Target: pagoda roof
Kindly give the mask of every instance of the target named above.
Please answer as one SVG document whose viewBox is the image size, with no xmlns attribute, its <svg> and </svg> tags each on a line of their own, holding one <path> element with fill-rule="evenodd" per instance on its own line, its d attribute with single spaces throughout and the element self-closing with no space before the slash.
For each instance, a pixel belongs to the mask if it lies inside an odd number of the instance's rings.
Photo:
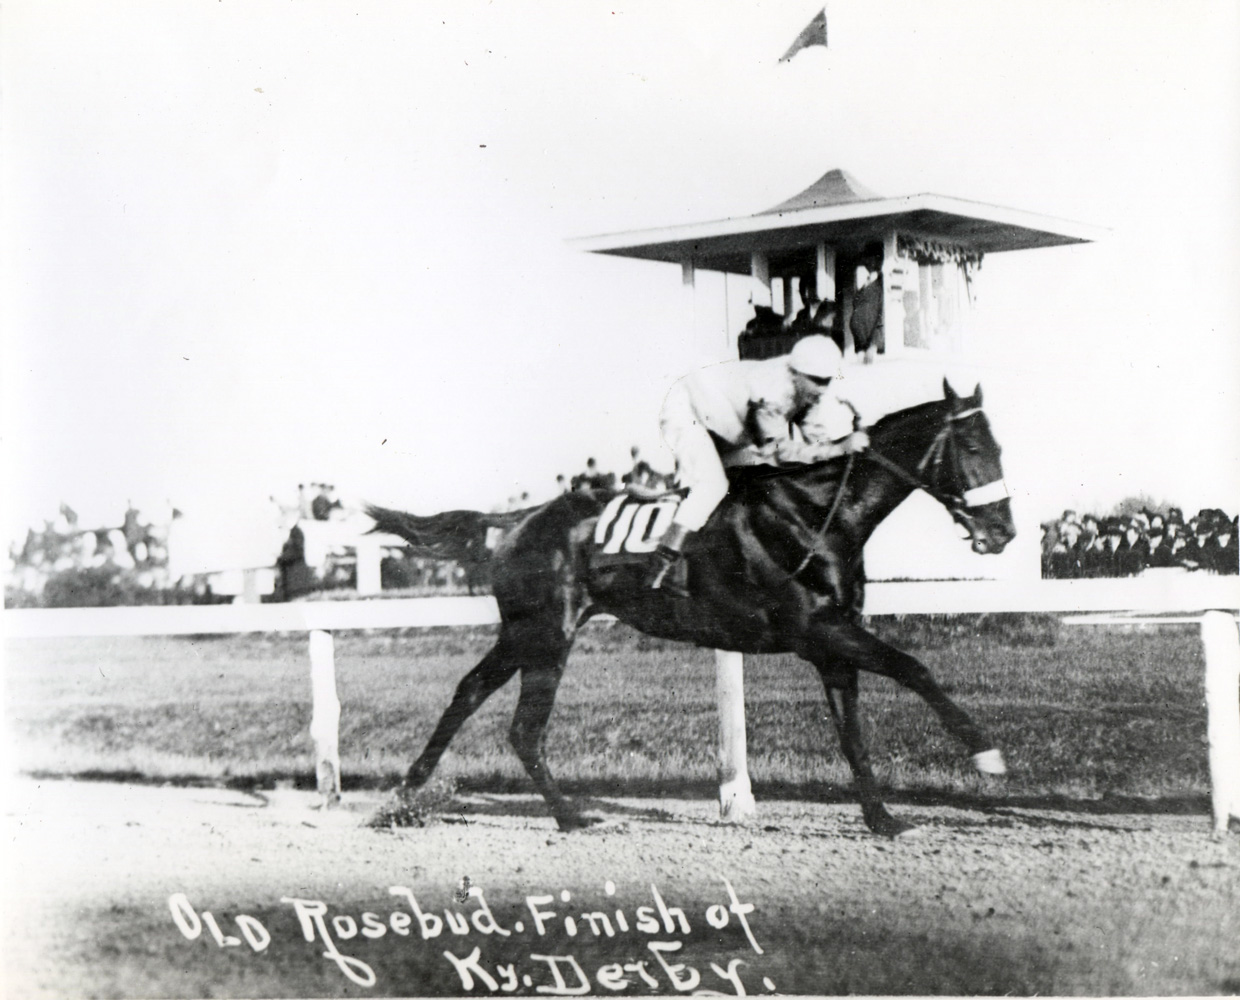
<svg viewBox="0 0 1240 1000">
<path fill-rule="evenodd" d="M 880 200 L 881 196 L 861 184 L 849 173 L 841 169 L 832 169 L 804 190 L 776 206 L 759 214 L 763 215 L 778 214 L 812 208 L 818 208 L 864 201 Z"/>
<path fill-rule="evenodd" d="M 922 239 L 953 244 L 981 254 L 1092 242 L 1105 234 L 1103 229 L 1058 218 L 931 193 L 892 197 L 877 195 L 842 169 L 828 171 L 803 191 L 772 208 L 750 216 L 580 238 L 570 242 L 574 247 L 591 252 L 677 263 L 692 262 L 697 269 L 750 274 L 752 252 L 765 253 L 771 260 L 772 273 L 802 265 L 806 253 L 823 244 L 845 251 L 857 250 L 882 239 L 892 230 Z"/>
</svg>

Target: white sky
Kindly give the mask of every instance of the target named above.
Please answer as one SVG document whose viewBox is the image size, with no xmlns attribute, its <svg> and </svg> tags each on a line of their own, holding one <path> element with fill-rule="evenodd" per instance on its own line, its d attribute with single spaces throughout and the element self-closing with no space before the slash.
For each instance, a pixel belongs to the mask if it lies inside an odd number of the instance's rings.
<svg viewBox="0 0 1240 1000">
<path fill-rule="evenodd" d="M 930 191 L 1075 219 L 1113 231 L 1097 245 L 990 256 L 980 275 L 977 318 L 999 366 L 985 384 L 998 435 L 1043 512 L 1111 503 L 1138 490 L 1184 505 L 1240 508 L 1240 245 L 1240 9 L 1232 2 L 829 2 L 830 49 L 809 49 L 782 66 L 775 61 L 815 11 L 813 2 L 535 3 L 44 2 L 8 0 L 0 19 L 3 99 L 3 432 L 8 532 L 21 532 L 68 500 L 88 524 L 118 523 L 127 499 L 243 518 L 310 479 L 336 482 L 342 493 L 426 513 L 453 505 L 487 508 L 524 488 L 540 498 L 591 455 L 619 470 L 632 442 L 656 453 L 658 404 L 672 379 L 696 363 L 677 267 L 584 254 L 564 244 L 570 237 L 750 214 L 784 199 L 838 165 L 884 195 Z"/>
</svg>

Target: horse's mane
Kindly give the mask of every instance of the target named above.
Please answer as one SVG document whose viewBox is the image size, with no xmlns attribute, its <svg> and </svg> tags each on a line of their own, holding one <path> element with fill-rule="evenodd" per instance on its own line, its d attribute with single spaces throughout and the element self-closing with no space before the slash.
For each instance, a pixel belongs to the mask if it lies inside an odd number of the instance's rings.
<svg viewBox="0 0 1240 1000">
<path fill-rule="evenodd" d="M 935 399 L 884 415 L 870 429 L 871 436 L 878 435 L 884 435 L 890 431 L 893 426 L 915 418 L 920 420 L 933 413 L 937 416 L 937 412 L 950 402 L 946 399 Z"/>
</svg>

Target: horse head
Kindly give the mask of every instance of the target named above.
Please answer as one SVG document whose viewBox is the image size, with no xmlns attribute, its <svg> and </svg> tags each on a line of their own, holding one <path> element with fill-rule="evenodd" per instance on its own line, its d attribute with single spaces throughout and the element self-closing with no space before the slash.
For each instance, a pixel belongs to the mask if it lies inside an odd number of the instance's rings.
<svg viewBox="0 0 1240 1000">
<path fill-rule="evenodd" d="M 980 384 L 969 397 L 960 397 L 944 378 L 944 395 L 949 407 L 944 423 L 918 467 L 918 473 L 925 478 L 927 490 L 943 503 L 955 521 L 968 531 L 974 552 L 998 554 L 1016 534 L 1000 462 L 1000 449 L 982 409 L 982 396 Z"/>
</svg>

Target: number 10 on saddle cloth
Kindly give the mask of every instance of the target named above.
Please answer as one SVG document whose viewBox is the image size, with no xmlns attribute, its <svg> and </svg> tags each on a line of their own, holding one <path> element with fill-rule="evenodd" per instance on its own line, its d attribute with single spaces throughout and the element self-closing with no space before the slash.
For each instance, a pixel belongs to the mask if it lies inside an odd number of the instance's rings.
<svg viewBox="0 0 1240 1000">
<path fill-rule="evenodd" d="M 610 501 L 599 516 L 594 535 L 594 547 L 591 553 L 591 564 L 600 567 L 607 567 L 645 562 L 650 553 L 654 552 L 660 539 L 666 532 L 683 497 L 679 494 L 671 494 L 652 501 L 639 500 L 622 492 Z"/>
</svg>

